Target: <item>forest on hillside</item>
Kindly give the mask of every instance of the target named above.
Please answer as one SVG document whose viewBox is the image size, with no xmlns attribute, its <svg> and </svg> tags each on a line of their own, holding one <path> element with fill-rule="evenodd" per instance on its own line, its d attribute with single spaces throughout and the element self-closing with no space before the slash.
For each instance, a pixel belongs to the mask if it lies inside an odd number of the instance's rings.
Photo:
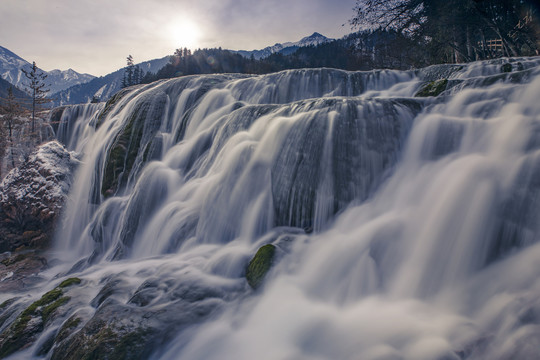
<svg viewBox="0 0 540 360">
<path fill-rule="evenodd" d="M 169 63 L 155 74 L 147 73 L 140 82 L 147 83 L 160 79 L 194 74 L 229 73 L 264 74 L 289 69 L 327 67 L 353 71 L 381 68 L 408 69 L 443 63 L 459 63 L 503 57 L 538 55 L 540 50 L 540 10 L 534 2 L 519 0 L 462 0 L 440 1 L 405 0 L 395 1 L 373 0 L 358 0 L 350 23 L 357 31 L 343 38 L 315 46 L 302 47 L 291 54 L 275 53 L 263 59 L 246 58 L 235 52 L 218 48 L 191 51 L 185 48 L 176 50 Z"/>
</svg>

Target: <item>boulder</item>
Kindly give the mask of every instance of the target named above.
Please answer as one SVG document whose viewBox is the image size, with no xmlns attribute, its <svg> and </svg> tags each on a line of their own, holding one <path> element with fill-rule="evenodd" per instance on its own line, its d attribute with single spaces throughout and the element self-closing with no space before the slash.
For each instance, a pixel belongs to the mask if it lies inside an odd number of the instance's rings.
<svg viewBox="0 0 540 360">
<path fill-rule="evenodd" d="M 0 184 L 0 252 L 12 251 L 22 247 L 31 248 L 45 248 L 49 243 L 72 182 L 74 169 L 78 162 L 58 141 L 52 141 L 42 145 L 35 150 L 21 167 L 12 170 L 3 180 Z"/>
<path fill-rule="evenodd" d="M 270 269 L 273 263 L 276 248 L 273 244 L 268 244 L 261 247 L 257 252 L 253 258 L 249 263 L 246 272 L 246 278 L 250 286 L 254 289 L 256 289 L 260 287 L 267 273 Z"/>
</svg>

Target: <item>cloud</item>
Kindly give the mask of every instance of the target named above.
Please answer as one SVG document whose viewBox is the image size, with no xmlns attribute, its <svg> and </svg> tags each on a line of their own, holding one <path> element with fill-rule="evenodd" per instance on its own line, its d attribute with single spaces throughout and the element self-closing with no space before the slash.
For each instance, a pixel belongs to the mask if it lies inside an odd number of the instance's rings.
<svg viewBox="0 0 540 360">
<path fill-rule="evenodd" d="M 189 21 L 197 24 L 200 30 L 200 47 L 220 47 L 234 49 L 250 49 L 261 48 L 278 42 L 295 41 L 315 31 L 334 37 L 343 35 L 349 30 L 341 27 L 351 15 L 355 0 L 290 0 L 286 2 L 281 0 L 212 0 L 202 1 L 180 0 L 76 0 L 56 0 L 52 1 L 34 0 L 2 0 L 0 4 L 2 45 L 29 61 L 35 60 L 43 69 L 71 67 L 78 71 L 102 75 L 123 67 L 126 55 L 131 54 L 139 61 L 161 57 L 171 53 L 182 44 L 175 45 L 168 31 L 171 23 Z"/>
</svg>

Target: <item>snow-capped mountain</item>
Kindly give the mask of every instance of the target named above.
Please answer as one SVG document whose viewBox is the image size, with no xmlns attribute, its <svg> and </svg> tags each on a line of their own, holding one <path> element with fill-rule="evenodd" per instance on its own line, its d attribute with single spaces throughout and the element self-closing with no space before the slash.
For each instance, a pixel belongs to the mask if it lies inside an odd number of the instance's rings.
<svg viewBox="0 0 540 360">
<path fill-rule="evenodd" d="M 261 59 L 269 56 L 275 53 L 282 53 L 285 55 L 287 55 L 295 52 L 298 48 L 308 46 L 315 46 L 324 43 L 329 42 L 335 39 L 328 38 L 321 34 L 316 32 L 311 35 L 303 38 L 296 42 L 275 43 L 275 45 L 266 47 L 264 49 L 247 51 L 243 50 L 234 51 L 247 58 L 252 56 L 256 59 Z"/>
<path fill-rule="evenodd" d="M 87 103 L 95 98 L 101 101 L 106 101 L 119 90 L 122 88 L 122 82 L 124 74 L 123 68 L 102 77 L 97 77 L 86 83 L 73 86 L 58 92 L 53 95 L 55 101 L 55 105 L 61 105 Z M 145 73 L 150 72 L 155 73 L 168 63 L 169 56 L 161 58 L 143 62 L 136 65 Z"/>
<path fill-rule="evenodd" d="M 17 86 L 17 84 L 21 85 L 22 83 L 23 75 L 20 69 L 31 65 L 25 60 L 20 57 L 9 50 L 0 46 L 0 77 L 12 84 Z"/>
<path fill-rule="evenodd" d="M 47 72 L 48 76 L 47 81 L 50 85 L 49 87 L 51 94 L 66 89 L 75 85 L 86 83 L 90 81 L 96 77 L 89 74 L 82 74 L 75 71 L 70 68 L 70 69 L 63 71 L 57 69 Z"/>
<path fill-rule="evenodd" d="M 23 68 L 27 70 L 31 69 L 32 64 L 4 47 L 0 46 L 0 77 L 14 85 L 20 89 L 24 89 L 27 81 L 21 70 Z M 68 88 L 75 85 L 85 83 L 96 77 L 89 74 L 82 74 L 70 69 L 64 71 L 58 70 L 53 70 L 49 72 L 41 70 L 48 75 L 45 81 L 51 94 Z"/>
</svg>

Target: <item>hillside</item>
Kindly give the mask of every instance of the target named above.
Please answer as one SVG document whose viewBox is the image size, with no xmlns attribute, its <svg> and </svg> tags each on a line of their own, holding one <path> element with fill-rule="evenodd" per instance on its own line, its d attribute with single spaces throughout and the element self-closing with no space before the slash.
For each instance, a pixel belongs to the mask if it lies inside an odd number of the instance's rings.
<svg viewBox="0 0 540 360">
<path fill-rule="evenodd" d="M 5 105 L 3 99 L 7 98 L 8 96 L 8 89 L 11 87 L 15 98 L 22 103 L 24 103 L 28 104 L 31 100 L 31 99 L 25 92 L 20 90 L 7 81 L 3 79 L 0 78 L 0 113 L 2 110 L 2 106 Z"/>
<path fill-rule="evenodd" d="M 57 106 L 71 104 L 89 103 L 94 97 L 100 101 L 106 101 L 119 90 L 121 89 L 124 75 L 124 70 L 123 68 L 102 77 L 97 77 L 86 83 L 73 86 L 67 89 L 58 92 L 52 95 Z M 138 64 L 139 68 L 146 73 L 150 72 L 155 73 L 168 63 L 170 57 L 163 57 L 163 58 L 142 62 Z"/>
</svg>

